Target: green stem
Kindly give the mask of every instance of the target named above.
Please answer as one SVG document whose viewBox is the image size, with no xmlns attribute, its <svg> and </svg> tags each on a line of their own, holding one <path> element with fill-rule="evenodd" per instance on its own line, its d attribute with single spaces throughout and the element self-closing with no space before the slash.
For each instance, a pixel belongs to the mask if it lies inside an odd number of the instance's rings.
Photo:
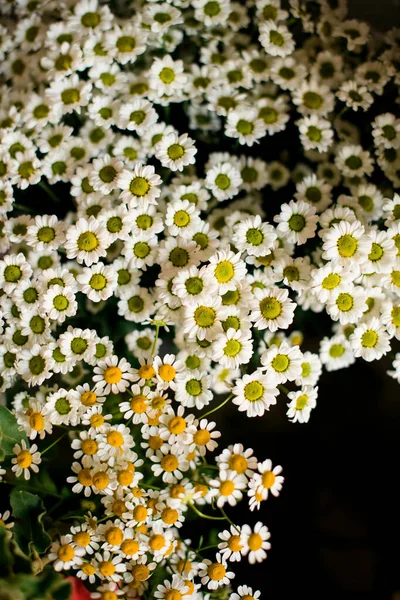
<svg viewBox="0 0 400 600">
<path fill-rule="evenodd" d="M 202 547 L 200 547 L 196 550 L 195 551 L 196 553 L 203 552 L 203 551 L 215 548 L 219 547 L 218 546 L 218 544 L 213 544 L 215 545 L 210 545 Z"/>
<path fill-rule="evenodd" d="M 62 435 L 46 448 L 42 451 L 41 452 L 41 456 L 53 447 L 62 439 L 67 435 L 68 431 L 62 434 Z"/>
<path fill-rule="evenodd" d="M 233 394 L 230 394 L 222 403 L 213 409 L 199 416 L 198 419 L 202 419 L 206 417 L 215 412 L 224 406 L 233 396 Z"/>
<path fill-rule="evenodd" d="M 160 326 L 157 322 L 156 327 L 156 331 L 155 336 L 152 347 L 151 352 L 151 357 L 153 358 L 157 342 L 159 335 Z"/>
<path fill-rule="evenodd" d="M 13 208 L 18 210 L 23 211 L 29 214 L 30 213 L 38 214 L 37 213 L 37 211 L 36 211 L 30 207 L 28 207 L 22 204 L 17 203 L 13 203 Z"/>
<path fill-rule="evenodd" d="M 228 516 L 222 507 L 220 507 L 221 512 L 224 516 L 224 517 L 228 522 L 231 526 L 233 526 L 240 534 L 240 528 L 232 522 L 232 521 Z"/>
<path fill-rule="evenodd" d="M 289 394 L 289 389 L 284 386 L 280 384 L 276 387 L 278 387 L 278 389 L 287 395 Z"/>
<path fill-rule="evenodd" d="M 144 483 L 140 482 L 139 481 L 139 486 L 159 491 L 162 489 L 160 487 L 149 484 Z"/>
<path fill-rule="evenodd" d="M 38 184 L 48 195 L 51 199 L 57 203 L 60 203 L 60 200 L 50 187 L 48 184 L 43 181 L 40 181 Z"/>
<path fill-rule="evenodd" d="M 188 504 L 189 507 L 199 516 L 206 519 L 211 520 L 218 520 L 218 521 L 222 520 L 226 520 L 225 516 L 221 517 L 217 517 L 209 515 L 207 515 L 198 510 L 193 504 Z"/>
</svg>

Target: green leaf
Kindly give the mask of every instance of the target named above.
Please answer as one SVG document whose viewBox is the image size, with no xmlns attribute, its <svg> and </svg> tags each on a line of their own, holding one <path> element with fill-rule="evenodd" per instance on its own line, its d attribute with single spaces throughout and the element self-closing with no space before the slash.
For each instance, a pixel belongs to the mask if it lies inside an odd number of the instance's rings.
<svg viewBox="0 0 400 600">
<path fill-rule="evenodd" d="M 0 577 L 9 575 L 13 571 L 14 559 L 10 547 L 10 543 L 12 536 L 10 531 L 4 527 L 0 526 Z"/>
<path fill-rule="evenodd" d="M 6 407 L 0 405 L 0 461 L 4 460 L 5 456 L 13 454 L 13 449 L 16 444 L 21 442 L 22 438 L 27 442 L 26 434 L 22 431 L 17 430 L 19 426 L 15 417 Z"/>
<path fill-rule="evenodd" d="M 18 488 L 14 488 L 10 496 L 10 503 L 12 507 L 15 520 L 13 531 L 15 539 L 22 550 L 27 554 L 31 554 L 31 543 L 38 553 L 44 553 L 51 544 L 51 539 L 44 529 L 42 519 L 45 512 L 42 500 L 38 496 L 24 490 L 19 490 Z"/>
<path fill-rule="evenodd" d="M 64 576 L 56 573 L 52 567 L 48 566 L 39 575 L 25 574 L 20 573 L 0 580 L 0 596 L 1 600 L 42 600 L 46 599 L 59 600 L 68 600 L 71 595 L 71 586 L 70 582 L 66 580 Z"/>
</svg>

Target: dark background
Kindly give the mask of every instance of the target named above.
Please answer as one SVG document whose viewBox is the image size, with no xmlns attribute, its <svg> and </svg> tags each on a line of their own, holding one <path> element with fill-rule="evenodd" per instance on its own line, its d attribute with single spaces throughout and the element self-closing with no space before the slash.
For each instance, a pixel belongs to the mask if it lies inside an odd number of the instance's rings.
<svg viewBox="0 0 400 600">
<path fill-rule="evenodd" d="M 281 395 L 279 403 L 260 419 L 247 419 L 232 406 L 213 415 L 224 432 L 224 444 L 238 442 L 253 448 L 258 459 L 270 458 L 274 465 L 282 464 L 285 481 L 280 498 L 269 497 L 258 512 L 249 513 L 246 502 L 229 511 L 231 518 L 238 524 L 262 521 L 270 528 L 272 546 L 266 562 L 251 567 L 245 561 L 239 568 L 235 567 L 237 583 L 247 583 L 261 590 L 266 600 L 277 600 L 301 597 L 332 599 L 374 599 L 387 600 L 400 598 L 400 513 L 398 492 L 400 411 L 399 384 L 384 374 L 391 361 L 370 364 L 360 361 L 346 370 L 323 374 L 320 383 L 318 403 L 307 425 L 294 424 L 287 422 L 285 398 Z"/>
</svg>

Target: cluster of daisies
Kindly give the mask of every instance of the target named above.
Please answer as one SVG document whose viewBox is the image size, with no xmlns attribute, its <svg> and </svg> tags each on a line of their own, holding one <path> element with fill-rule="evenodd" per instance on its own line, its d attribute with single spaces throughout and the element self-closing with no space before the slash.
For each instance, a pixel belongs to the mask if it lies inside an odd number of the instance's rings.
<svg viewBox="0 0 400 600">
<path fill-rule="evenodd" d="M 270 546 L 268 528 L 261 523 L 237 525 L 226 512 L 245 497 L 251 512 L 282 490 L 282 469 L 237 443 L 221 450 L 216 422 L 206 418 L 229 402 L 247 417 L 262 417 L 281 398 L 291 422 L 307 423 L 316 404 L 321 372 L 350 366 L 358 357 L 370 362 L 389 354 L 394 362 L 389 374 L 400 382 L 400 353 L 395 353 L 400 334 L 400 188 L 399 30 L 376 37 L 365 23 L 347 18 L 346 1 L 317 0 L 312 6 L 291 0 L 289 12 L 276 0 L 179 0 L 108 3 L 95 0 L 3 1 L 0 34 L 0 384 L 21 432 L 21 439 L 0 469 L 0 478 L 15 485 L 37 476 L 41 467 L 58 468 L 45 454 L 64 436 L 70 448 L 71 475 L 66 479 L 72 494 L 82 497 L 82 515 L 75 515 L 70 531 L 56 537 L 45 558 L 59 571 L 75 573 L 100 600 L 135 599 L 208 600 L 222 589 L 229 600 L 256 600 L 261 593 L 245 585 L 234 586 L 231 564 L 245 557 L 251 563 L 263 561 Z M 325 311 L 332 322 L 332 333 L 310 351 L 296 318 Z M 186 517 L 226 521 L 215 543 L 195 543 L 184 534 Z M 54 208 L 44 211 L 38 196 Z"/>
</svg>

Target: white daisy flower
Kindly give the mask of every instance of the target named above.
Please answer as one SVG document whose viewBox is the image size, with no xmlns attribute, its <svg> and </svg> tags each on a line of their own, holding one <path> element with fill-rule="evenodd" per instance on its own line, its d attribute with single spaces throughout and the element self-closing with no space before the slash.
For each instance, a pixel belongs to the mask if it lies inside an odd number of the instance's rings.
<svg viewBox="0 0 400 600">
<path fill-rule="evenodd" d="M 276 404 L 276 398 L 279 393 L 278 389 L 267 375 L 263 374 L 260 370 L 257 370 L 250 375 L 246 374 L 240 379 L 236 380 L 232 392 L 234 395 L 232 402 L 238 406 L 241 412 L 245 411 L 248 417 L 262 416 L 266 410 L 269 410 L 270 406 Z"/>
<path fill-rule="evenodd" d="M 38 474 L 39 470 L 38 466 L 41 462 L 41 456 L 36 444 L 28 447 L 24 439 L 22 439 L 20 444 L 16 444 L 13 448 L 13 452 L 16 456 L 10 460 L 13 463 L 12 470 L 18 478 L 23 474 L 25 480 L 29 480 L 31 475 L 31 471 Z"/>
<path fill-rule="evenodd" d="M 302 390 L 295 392 L 289 392 L 288 397 L 290 401 L 287 406 L 288 406 L 287 416 L 291 422 L 307 423 L 309 420 L 311 412 L 316 406 L 316 401 L 318 394 L 318 387 L 305 386 Z"/>
</svg>

